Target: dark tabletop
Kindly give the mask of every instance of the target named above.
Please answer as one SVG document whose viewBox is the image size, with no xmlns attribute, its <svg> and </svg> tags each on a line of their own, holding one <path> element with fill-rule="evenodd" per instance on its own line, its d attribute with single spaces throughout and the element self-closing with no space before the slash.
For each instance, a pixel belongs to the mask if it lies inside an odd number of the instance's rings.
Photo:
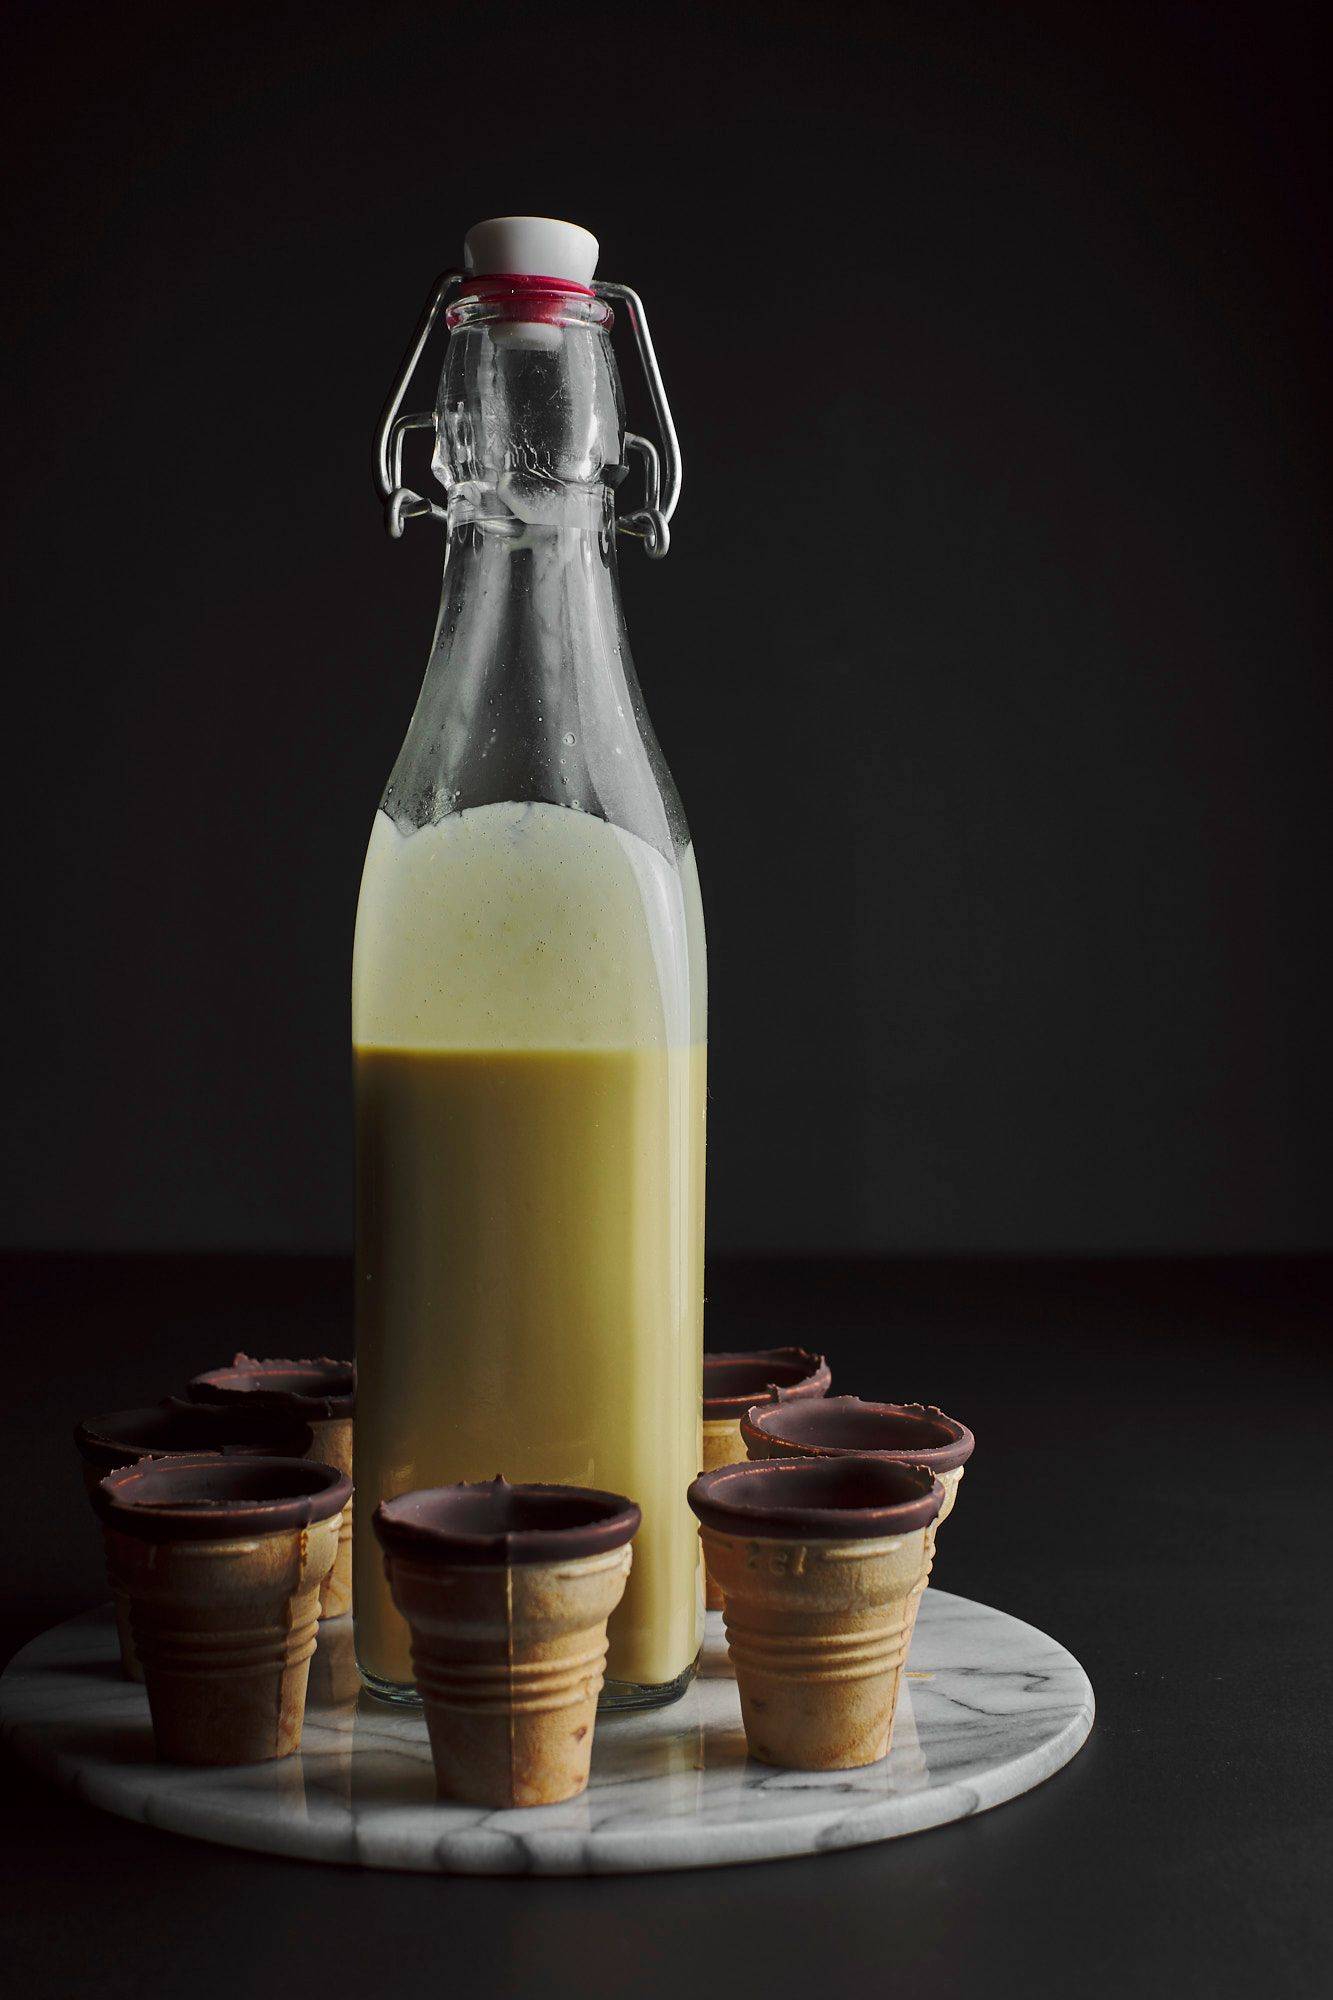
<svg viewBox="0 0 1333 2000">
<path fill-rule="evenodd" d="M 978 1448 L 935 1575 L 946 1588 L 1002 1607 L 1060 1639 L 1088 1668 L 1099 1703 L 1094 1734 L 1072 1765 L 1030 1794 L 969 1821 L 871 1848 L 753 1867 L 593 1880 L 457 1879 L 351 1871 L 206 1846 L 98 1814 L 10 1764 L 0 1971 L 16 1995 L 292 1998 L 294 1994 L 564 1996 L 808 1995 L 919 1992 L 940 1996 L 1313 1995 L 1333 1990 L 1333 1835 L 1330 1824 L 1330 1341 L 1333 1263 L 1309 1260 L 1216 1262 L 729 1263 L 710 1272 L 709 1345 L 738 1348 L 798 1341 L 827 1351 L 840 1389 L 936 1402 L 973 1425 Z M 0 1457 L 7 1553 L 3 1657 L 41 1629 L 105 1597 L 99 1544 L 79 1479 L 69 1429 L 81 1414 L 149 1399 L 234 1352 L 348 1352 L 349 1270 L 335 1260 L 28 1258 L 3 1265 L 8 1390 Z"/>
</svg>

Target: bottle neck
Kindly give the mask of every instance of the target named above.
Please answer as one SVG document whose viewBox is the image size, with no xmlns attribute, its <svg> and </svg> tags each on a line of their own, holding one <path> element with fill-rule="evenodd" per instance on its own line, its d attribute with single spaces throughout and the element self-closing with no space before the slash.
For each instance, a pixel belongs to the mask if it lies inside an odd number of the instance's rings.
<svg viewBox="0 0 1333 2000">
<path fill-rule="evenodd" d="M 457 481 L 450 487 L 447 505 L 446 580 L 449 561 L 487 552 L 553 550 L 575 544 L 598 548 L 609 560 L 611 578 L 616 582 L 614 494 L 610 482 L 566 484 L 521 466 L 503 469 L 485 480 Z"/>
<path fill-rule="evenodd" d="M 621 606 L 612 492 L 606 489 L 552 490 L 537 506 L 519 502 L 511 489 L 503 513 L 490 511 L 490 495 L 479 500 L 458 488 L 450 497 L 440 608 L 432 656 L 456 668 L 484 660 L 503 679 L 530 677 L 552 691 L 576 679 L 582 662 L 615 676 L 629 654 Z"/>
<path fill-rule="evenodd" d="M 562 302 L 553 318 L 523 319 L 515 302 L 469 300 L 450 312 L 451 333 L 437 401 L 434 471 L 452 503 L 483 519 L 511 519 L 533 525 L 550 525 L 600 504 L 603 493 L 623 476 L 625 431 L 622 394 L 609 337 L 610 309 L 595 300 Z"/>
<path fill-rule="evenodd" d="M 595 301 L 559 306 L 558 320 L 529 323 L 472 300 L 451 333 L 438 403 L 435 473 L 447 492 L 448 537 L 439 621 L 417 709 L 382 803 L 403 833 L 481 805 L 537 801 L 593 814 L 649 842 L 668 858 L 689 839 L 679 801 L 643 708 L 621 611 L 614 520 L 614 489 L 623 473 L 623 416 L 619 383 L 606 331 L 610 311 Z"/>
</svg>

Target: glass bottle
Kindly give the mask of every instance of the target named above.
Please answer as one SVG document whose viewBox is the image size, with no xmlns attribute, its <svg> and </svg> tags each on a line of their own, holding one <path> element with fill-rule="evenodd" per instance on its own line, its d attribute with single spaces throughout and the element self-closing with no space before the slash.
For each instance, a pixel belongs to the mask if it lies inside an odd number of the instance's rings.
<svg viewBox="0 0 1333 2000">
<path fill-rule="evenodd" d="M 631 1495 L 644 1512 L 626 1597 L 611 1620 L 605 1701 L 626 1706 L 673 1698 L 692 1677 L 703 1632 L 696 1531 L 684 1494 L 700 1464 L 705 1048 L 705 939 L 695 860 L 681 804 L 647 718 L 629 652 L 618 587 L 615 494 L 627 461 L 623 403 L 610 337 L 613 309 L 585 283 L 512 274 L 466 280 L 454 305 L 435 418 L 434 471 L 447 496 L 447 544 L 439 622 L 417 706 L 372 827 L 358 907 L 352 978 L 357 1120 L 357 1497 L 363 1524 L 380 1498 L 417 1487 L 496 1476 L 600 1487 Z M 356 1536 L 355 1637 L 363 1677 L 380 1694 L 411 1697 L 407 1630 L 389 1600 L 373 1535 Z"/>
</svg>

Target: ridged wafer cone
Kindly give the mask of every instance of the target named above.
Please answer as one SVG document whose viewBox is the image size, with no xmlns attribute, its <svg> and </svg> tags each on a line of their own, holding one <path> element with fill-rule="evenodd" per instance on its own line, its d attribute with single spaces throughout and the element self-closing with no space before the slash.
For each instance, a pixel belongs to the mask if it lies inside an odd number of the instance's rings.
<svg viewBox="0 0 1333 2000">
<path fill-rule="evenodd" d="M 886 1755 L 916 1610 L 928 1576 L 927 1532 L 943 1501 L 942 1487 L 927 1468 L 886 1463 L 865 1455 L 744 1462 L 701 1475 L 690 1488 L 689 1503 L 700 1521 L 705 1557 L 724 1594 L 724 1619 L 750 1755 L 784 1768 L 816 1770 L 858 1768 Z"/>
<path fill-rule="evenodd" d="M 288 1756 L 300 1746 L 310 1659 L 315 1650 L 320 1585 L 335 1560 L 339 1525 L 336 1518 L 303 1528 L 234 1540 L 150 1544 L 107 1528 L 108 1560 L 120 1586 L 128 1593 L 133 1637 L 147 1689 L 158 1757 L 192 1765 L 237 1765 Z"/>
<path fill-rule="evenodd" d="M 747 1458 L 741 1431 L 742 1418 L 752 1405 L 822 1398 L 830 1389 L 831 1377 L 826 1358 L 795 1346 L 762 1350 L 711 1352 L 704 1355 L 703 1416 L 703 1473 Z M 723 1592 L 708 1567 L 705 1552 L 705 1602 L 709 1611 L 723 1608 Z"/>
<path fill-rule="evenodd" d="M 285 1757 L 299 1747 L 311 1654 L 315 1651 L 319 1589 L 337 1554 L 339 1520 L 350 1491 L 346 1477 L 321 1464 L 295 1459 L 170 1456 L 140 1461 L 107 1476 L 95 1492 L 113 1584 L 129 1596 L 132 1634 L 147 1690 L 158 1756 L 191 1765 L 231 1765 Z"/>
<path fill-rule="evenodd" d="M 335 1560 L 319 1591 L 319 1616 L 321 1620 L 341 1616 L 352 1608 L 352 1549 L 354 1501 L 350 1499 L 340 1518 Z M 312 1460 L 331 1465 L 341 1472 L 352 1475 L 353 1418 L 342 1416 L 325 1420 L 309 1419 L 314 1440 L 309 1455 Z"/>
<path fill-rule="evenodd" d="M 75 1427 L 75 1443 L 80 1455 L 85 1489 L 94 1505 L 97 1488 L 107 1473 L 146 1458 L 197 1454 L 302 1456 L 310 1449 L 311 1433 L 307 1425 L 277 1414 L 194 1406 L 178 1407 L 165 1400 L 157 1404 L 112 1411 L 85 1418 Z M 144 1676 L 134 1648 L 127 1593 L 110 1579 L 122 1670 L 127 1678 L 141 1683 Z"/>
<path fill-rule="evenodd" d="M 936 1470 L 935 1475 L 944 1490 L 944 1497 L 939 1514 L 926 1531 L 926 1584 L 933 1569 L 938 1529 L 953 1509 L 965 1467 L 959 1466 L 950 1470 Z M 912 1616 L 914 1624 L 924 1593 L 925 1585 L 918 1596 Z"/>
<path fill-rule="evenodd" d="M 951 1512 L 956 1500 L 958 1489 L 965 1467 L 961 1466 L 948 1470 L 938 1470 L 934 1473 L 944 1490 L 944 1498 L 938 1515 L 926 1530 L 925 1557 L 926 1572 L 921 1591 L 916 1596 L 911 1615 L 913 1626 L 932 1570 L 936 1549 L 937 1531 Z M 749 1447 L 749 1456 L 754 1459 L 789 1455 L 773 1446 L 771 1440 L 761 1440 L 766 1449 L 757 1449 L 752 1438 L 746 1441 Z M 709 1602 L 710 1608 L 722 1608 L 722 1595 L 719 1588 L 716 1607 L 710 1594 Z M 729 1458 L 714 1461 L 719 1464 L 731 1462 Z M 706 1461 L 705 1470 L 710 1469 Z"/>
<path fill-rule="evenodd" d="M 122 1674 L 129 1680 L 142 1684 L 144 1676 L 134 1643 L 130 1619 L 130 1604 L 128 1592 L 117 1581 L 112 1572 L 109 1551 L 107 1549 L 107 1580 L 111 1592 Z M 86 1464 L 82 1467 L 85 1489 L 91 1499 L 103 1475 L 96 1467 Z"/>
<path fill-rule="evenodd" d="M 737 1679 L 748 1746 L 756 1759 L 783 1767 L 816 1770 L 853 1768 L 879 1761 L 889 1750 L 894 1715 L 917 1606 L 927 1581 L 926 1529 L 898 1537 L 861 1541 L 744 1541 L 703 1527 L 705 1557 L 724 1590 L 727 1640 Z"/>
<path fill-rule="evenodd" d="M 713 1420 L 705 1419 L 703 1426 L 703 1471 L 739 1461 L 745 1457 L 745 1448 L 740 1436 L 740 1417 Z M 723 1606 L 723 1593 L 708 1564 L 705 1546 L 705 1600 L 707 1610 L 721 1610 Z"/>
<path fill-rule="evenodd" d="M 933 1566 L 938 1531 L 955 1506 L 961 1479 L 976 1442 L 967 1426 L 935 1407 L 912 1403 L 877 1403 L 842 1394 L 818 1402 L 781 1408 L 756 1406 L 741 1419 L 741 1439 L 749 1460 L 834 1459 L 865 1454 L 892 1463 L 922 1465 L 932 1472 L 943 1490 L 941 1509 L 926 1531 L 927 1577 Z"/>
<path fill-rule="evenodd" d="M 579 1795 L 587 1785 L 597 1703 L 605 1672 L 607 1620 L 623 1595 L 641 1510 L 627 1497 L 590 1489 L 496 1481 L 419 1490 L 380 1503 L 373 1518 L 395 1607 L 409 1626 L 414 1677 L 425 1711 L 441 1796 L 497 1808 L 555 1803 Z"/>
<path fill-rule="evenodd" d="M 257 1359 L 238 1352 L 230 1365 L 193 1376 L 188 1386 L 189 1398 L 198 1403 L 268 1409 L 299 1418 L 309 1426 L 313 1439 L 307 1457 L 353 1477 L 355 1365 L 329 1357 Z M 352 1606 L 353 1504 L 349 1501 L 343 1518 L 335 1562 L 321 1590 L 319 1616 L 323 1619 L 345 1615 Z"/>
<path fill-rule="evenodd" d="M 331 1716 L 356 1709 L 363 1685 L 356 1657 L 354 1634 L 350 1623 L 331 1627 L 319 1633 L 317 1650 L 311 1664 L 308 1693 L 308 1702 Z"/>
<path fill-rule="evenodd" d="M 144 1672 L 135 1644 L 130 1614 L 130 1600 L 128 1592 L 112 1581 L 108 1569 L 108 1579 L 111 1589 L 114 1618 L 122 1671 L 127 1679 L 140 1684 L 144 1682 Z"/>
<path fill-rule="evenodd" d="M 544 1805 L 575 1797 L 587 1787 L 598 1696 L 604 1679 L 607 1619 L 622 1597 L 632 1555 L 628 1545 L 572 1561 L 507 1567 L 444 1567 L 390 1555 L 386 1565 L 395 1604 L 410 1626 L 414 1677 L 422 1698 L 441 1796 L 489 1807 Z"/>
<path fill-rule="evenodd" d="M 944 1490 L 944 1499 L 939 1514 L 925 1531 L 925 1567 L 921 1585 L 912 1600 L 907 1636 L 907 1647 L 909 1652 L 916 1622 L 932 1574 L 935 1557 L 937 1530 L 953 1507 L 964 1468 L 959 1467 L 950 1472 L 936 1471 L 935 1476 Z"/>
</svg>

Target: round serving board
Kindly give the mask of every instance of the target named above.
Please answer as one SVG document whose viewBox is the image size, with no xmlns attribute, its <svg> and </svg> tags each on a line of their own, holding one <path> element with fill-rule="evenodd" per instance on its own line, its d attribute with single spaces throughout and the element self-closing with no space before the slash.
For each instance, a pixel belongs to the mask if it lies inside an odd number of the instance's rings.
<svg viewBox="0 0 1333 2000">
<path fill-rule="evenodd" d="M 15 1657 L 0 1680 L 0 1728 L 13 1751 L 77 1796 L 128 1819 L 210 1841 L 327 1862 L 419 1871 L 500 1874 L 587 1874 L 698 1867 L 799 1855 L 869 1843 L 951 1822 L 1010 1800 L 1049 1777 L 1077 1753 L 1093 1725 L 1093 1691 L 1079 1663 L 1050 1637 L 999 1611 L 932 1588 L 923 1600 L 889 1757 L 871 1768 L 831 1773 L 780 1771 L 748 1760 L 719 1614 L 710 1614 L 700 1677 L 679 1702 L 663 1710 L 598 1717 L 590 1788 L 581 1799 L 555 1807 L 495 1811 L 438 1802 L 422 1714 L 359 1695 L 349 1618 L 320 1626 L 301 1754 L 278 1763 L 202 1771 L 155 1761 L 145 1690 L 120 1678 L 110 1606 L 70 1620 L 34 1640 Z"/>
</svg>

